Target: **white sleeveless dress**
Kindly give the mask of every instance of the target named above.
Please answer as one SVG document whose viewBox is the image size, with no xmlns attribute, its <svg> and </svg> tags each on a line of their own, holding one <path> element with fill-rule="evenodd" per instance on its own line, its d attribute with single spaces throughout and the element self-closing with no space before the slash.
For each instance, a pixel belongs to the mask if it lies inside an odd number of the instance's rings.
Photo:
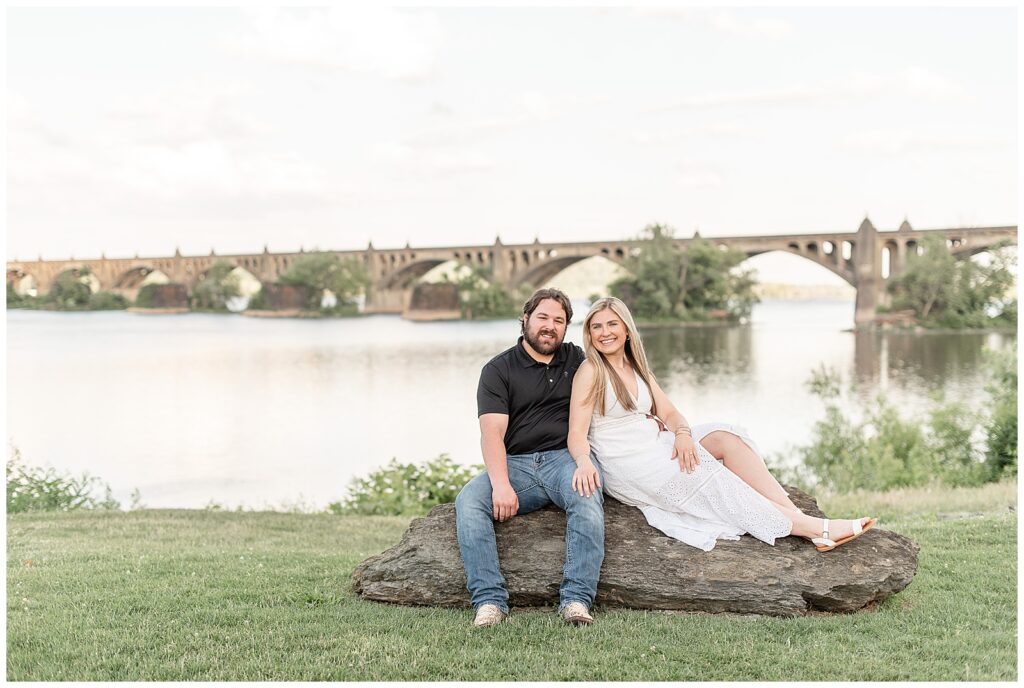
<svg viewBox="0 0 1024 688">
<path fill-rule="evenodd" d="M 692 426 L 692 434 L 701 461 L 692 473 L 681 471 L 678 460 L 672 458 L 675 435 L 670 431 L 661 431 L 656 420 L 646 418 L 653 405 L 647 385 L 634 373 L 638 383 L 637 411 L 627 412 L 617 400 L 609 380 L 606 392 L 606 402 L 614 402 L 605 414 L 594 412 L 588 437 L 602 472 L 604 492 L 624 503 L 639 508 L 649 524 L 667 535 L 705 551 L 713 549 L 717 539 L 737 540 L 745 532 L 773 546 L 776 538 L 790 535 L 792 524 L 772 503 L 729 470 L 698 442 L 709 433 L 721 430 L 737 435 L 757 453 L 756 446 L 743 427 L 722 423 L 710 423 Z"/>
</svg>

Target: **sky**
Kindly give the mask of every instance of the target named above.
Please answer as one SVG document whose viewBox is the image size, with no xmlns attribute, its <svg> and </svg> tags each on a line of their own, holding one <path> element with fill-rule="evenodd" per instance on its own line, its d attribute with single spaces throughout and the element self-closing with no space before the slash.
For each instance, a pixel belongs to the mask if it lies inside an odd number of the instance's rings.
<svg viewBox="0 0 1024 688">
<path fill-rule="evenodd" d="M 916 228 L 1017 224 L 1016 8 L 657 8 L 362 8 L 302 9 L 9 7 L 7 25 L 7 258 L 14 259 L 186 254 L 357 248 L 474 244 L 633 238 L 648 222 L 666 223 L 684 238 L 697 229 L 705 236 L 855 231 L 865 215 L 881 230 L 896 229 L 905 218 Z M 775 254 L 754 259 L 770 281 L 832 282 L 830 273 L 797 258 Z"/>
</svg>

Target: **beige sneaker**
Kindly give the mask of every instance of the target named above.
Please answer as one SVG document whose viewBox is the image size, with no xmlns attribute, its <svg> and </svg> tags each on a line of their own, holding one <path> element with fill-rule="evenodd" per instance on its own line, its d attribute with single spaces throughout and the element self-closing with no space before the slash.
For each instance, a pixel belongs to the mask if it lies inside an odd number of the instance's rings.
<svg viewBox="0 0 1024 688">
<path fill-rule="evenodd" d="M 582 602 L 571 602 L 564 607 L 561 613 L 562 619 L 568 623 L 578 626 L 583 625 L 590 625 L 594 621 L 587 608 Z"/>
<path fill-rule="evenodd" d="M 477 627 L 488 627 L 496 625 L 505 619 L 507 615 L 497 606 L 493 604 L 483 604 L 477 609 L 473 625 Z"/>
</svg>

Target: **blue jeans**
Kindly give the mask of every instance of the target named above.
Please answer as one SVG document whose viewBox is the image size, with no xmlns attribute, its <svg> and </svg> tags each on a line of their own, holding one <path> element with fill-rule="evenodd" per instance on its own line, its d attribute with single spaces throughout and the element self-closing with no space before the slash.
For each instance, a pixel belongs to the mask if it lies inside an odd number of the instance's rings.
<svg viewBox="0 0 1024 688">
<path fill-rule="evenodd" d="M 589 609 L 596 595 L 599 574 L 604 555 L 604 529 L 603 496 L 600 490 L 587 498 L 572 491 L 572 477 L 577 467 L 566 448 L 532 454 L 507 456 L 509 481 L 519 500 L 517 515 L 525 514 L 553 503 L 567 513 L 566 552 L 562 583 L 560 587 L 560 609 L 574 601 L 583 602 Z M 464 487 L 456 499 L 457 534 L 473 608 L 485 604 L 494 604 L 508 614 L 508 593 L 499 566 L 494 528 L 492 490 L 488 474 L 484 472 L 477 476 Z"/>
</svg>

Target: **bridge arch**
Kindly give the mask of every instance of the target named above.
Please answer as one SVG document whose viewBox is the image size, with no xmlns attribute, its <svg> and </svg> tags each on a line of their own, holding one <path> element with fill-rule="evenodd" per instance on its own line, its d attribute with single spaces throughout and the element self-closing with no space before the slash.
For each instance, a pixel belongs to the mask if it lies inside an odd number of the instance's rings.
<svg viewBox="0 0 1024 688">
<path fill-rule="evenodd" d="M 451 262 L 452 261 L 441 258 L 419 259 L 391 271 L 382 273 L 383 280 L 378 284 L 378 289 L 405 289 L 409 287 L 429 272 L 440 265 Z"/>
<path fill-rule="evenodd" d="M 768 262 L 780 263 L 779 258 L 769 258 L 769 256 L 785 257 L 784 262 L 789 262 L 794 265 L 798 265 L 810 263 L 818 270 L 822 277 L 822 284 L 826 284 L 838 277 L 843 282 L 855 288 L 853 269 L 844 269 L 841 265 L 833 264 L 828 256 L 835 254 L 836 247 L 833 245 L 831 254 L 819 255 L 809 254 L 789 247 L 755 252 L 748 252 L 746 259 L 739 264 L 740 267 L 758 269 L 759 265 Z M 770 282 L 759 276 L 757 282 Z"/>
<path fill-rule="evenodd" d="M 35 297 L 39 295 L 39 280 L 31 273 L 16 268 L 7 270 L 7 282 L 12 284 L 13 291 L 19 296 L 28 296 Z"/>
<path fill-rule="evenodd" d="M 167 275 L 161 270 L 149 265 L 135 265 L 119 275 L 112 286 L 113 289 L 135 289 L 139 288 L 145 284 L 153 283 L 162 284 L 170 281 Z"/>
</svg>

